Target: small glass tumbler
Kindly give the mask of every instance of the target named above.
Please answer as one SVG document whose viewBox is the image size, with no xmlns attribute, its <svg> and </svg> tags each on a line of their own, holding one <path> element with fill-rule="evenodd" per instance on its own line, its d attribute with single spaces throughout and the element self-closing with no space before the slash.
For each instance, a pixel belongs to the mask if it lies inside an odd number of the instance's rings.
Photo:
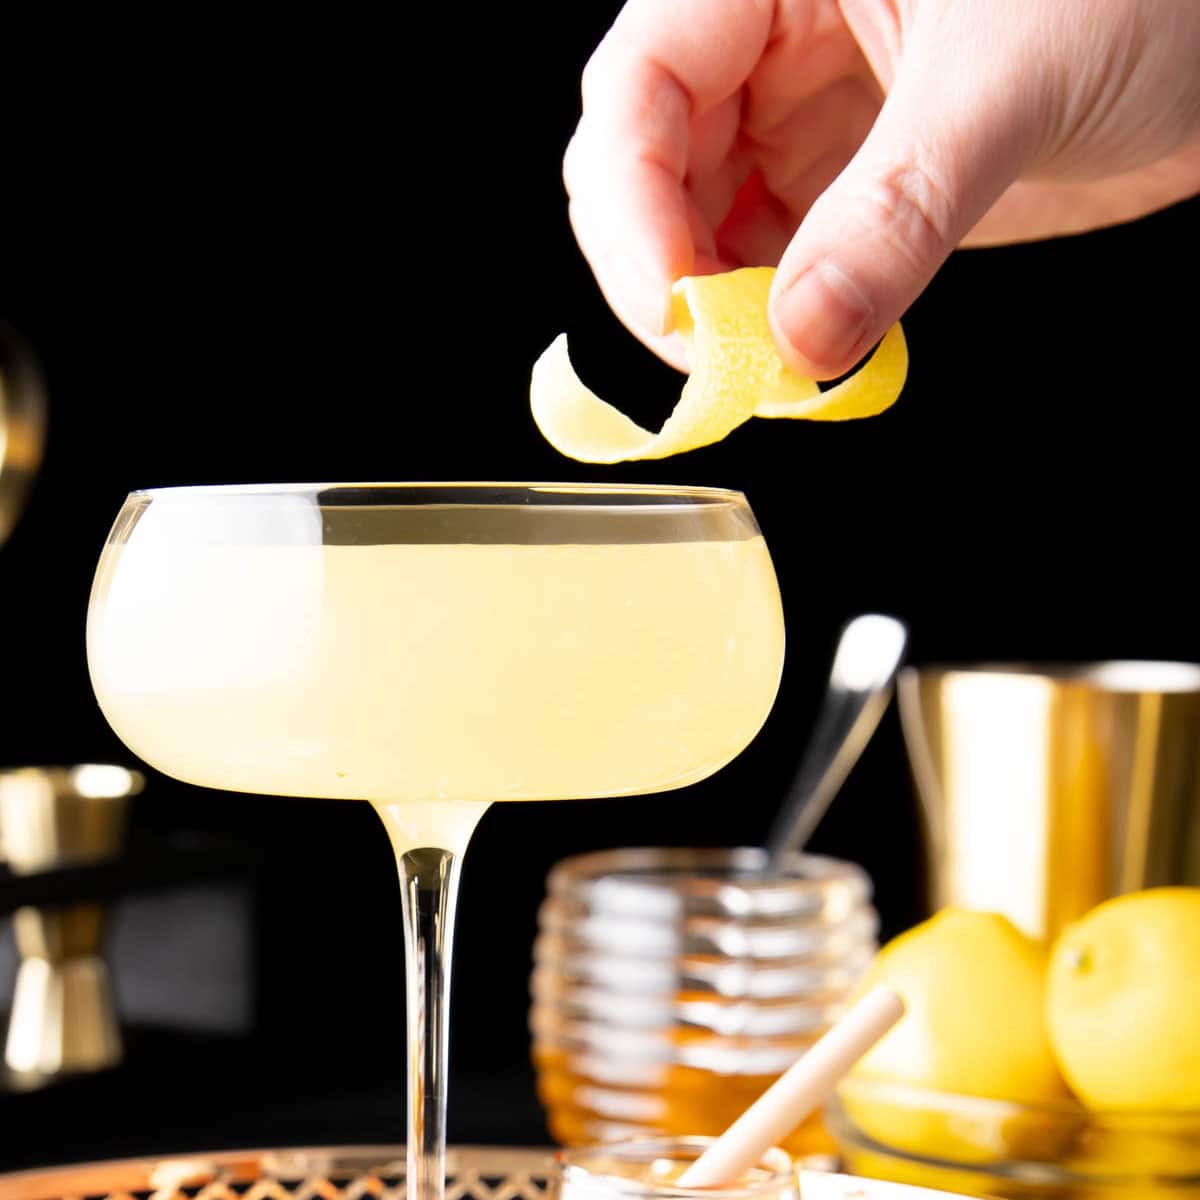
<svg viewBox="0 0 1200 1200">
<path fill-rule="evenodd" d="M 683 1188 L 674 1183 L 685 1168 L 702 1154 L 713 1139 L 693 1137 L 640 1139 L 623 1143 L 564 1151 L 559 1157 L 556 1200 L 758 1200 L 800 1200 L 797 1172 L 787 1152 L 777 1148 L 767 1151 L 757 1166 L 749 1170 L 737 1183 L 719 1188 Z"/>
<path fill-rule="evenodd" d="M 531 1031 L 538 1088 L 553 1138 L 567 1146 L 607 1143 L 639 1136 L 719 1135 L 840 1016 L 877 947 L 878 921 L 866 872 L 849 862 L 796 854 L 777 877 L 764 877 L 765 852 L 760 849 L 645 849 L 591 853 L 565 860 L 552 869 L 539 915 L 532 979 Z M 797 1160 L 833 1155 L 834 1145 L 816 1113 L 782 1143 Z"/>
</svg>

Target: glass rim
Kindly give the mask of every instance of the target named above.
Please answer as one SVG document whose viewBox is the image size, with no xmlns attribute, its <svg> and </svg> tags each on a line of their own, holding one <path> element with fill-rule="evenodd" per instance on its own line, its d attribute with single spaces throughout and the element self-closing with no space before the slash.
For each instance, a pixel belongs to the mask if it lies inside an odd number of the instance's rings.
<svg viewBox="0 0 1200 1200">
<path fill-rule="evenodd" d="M 1000 1100 L 875 1079 L 844 1079 L 822 1109 L 829 1130 L 842 1153 L 867 1151 L 892 1166 L 919 1166 L 967 1174 L 990 1191 L 1001 1182 L 1035 1177 L 1052 1188 L 1096 1187 L 1117 1197 L 1126 1188 L 1145 1186 L 1187 1190 L 1200 1182 L 1200 1178 L 1186 1162 L 1177 1169 L 1166 1162 L 1149 1174 L 1135 1156 L 1120 1163 L 1090 1158 L 1086 1143 L 1094 1136 L 1102 1147 L 1107 1139 L 1159 1139 L 1169 1150 L 1178 1138 L 1193 1146 L 1200 1124 L 1200 1110 L 1089 1109 L 1072 1098 L 1034 1102 Z M 954 1144 L 929 1148 L 903 1140 L 884 1139 L 856 1116 L 855 1105 L 874 1106 L 888 1122 L 892 1116 L 919 1123 L 931 1118 L 962 1130 L 976 1132 L 957 1153 Z M 1046 1136 L 1064 1138 L 1064 1146 L 1082 1146 L 1079 1152 L 1050 1158 L 1012 1146 L 995 1155 L 992 1134 L 1011 1122 L 1040 1128 Z M 991 1156 L 976 1157 L 975 1148 L 986 1146 Z"/>
<path fill-rule="evenodd" d="M 924 665 L 902 667 L 898 677 L 901 695 L 908 689 L 949 683 L 956 679 L 1023 679 L 1034 684 L 1041 683 L 1052 688 L 1084 688 L 1116 696 L 1188 696 L 1200 691 L 1200 663 L 1181 659 L 1098 659 L 1089 661 L 1032 661 L 934 662 Z"/>
<path fill-rule="evenodd" d="M 587 1159 L 616 1159 L 626 1162 L 644 1161 L 648 1164 L 655 1158 L 671 1157 L 671 1151 L 690 1151 L 695 1159 L 717 1139 L 710 1136 L 666 1136 L 634 1137 L 624 1141 L 568 1148 L 558 1151 L 555 1157 L 564 1181 L 590 1181 L 621 1197 L 652 1197 L 656 1200 L 692 1200 L 702 1197 L 712 1200 L 744 1200 L 748 1197 L 767 1196 L 798 1189 L 798 1179 L 795 1163 L 789 1154 L 779 1147 L 769 1148 L 755 1166 L 766 1172 L 763 1177 L 731 1186 L 694 1188 L 666 1182 L 649 1182 L 589 1168 Z"/>
<path fill-rule="evenodd" d="M 999 1119 L 1013 1119 L 1033 1115 L 1066 1118 L 1085 1118 L 1095 1123 L 1142 1128 L 1165 1125 L 1192 1130 L 1200 1129 L 1200 1108 L 1150 1109 L 1089 1108 L 1073 1096 L 1037 1101 L 1014 1100 L 974 1095 L 875 1077 L 851 1075 L 840 1081 L 830 1107 L 841 1107 L 843 1098 L 859 1101 L 889 1102 L 913 1110 Z"/>
<path fill-rule="evenodd" d="M 747 504 L 745 495 L 741 490 L 704 485 L 598 482 L 417 480 L 413 481 L 368 481 L 261 483 L 188 484 L 132 489 L 126 499 L 179 500 L 244 496 L 249 497 L 290 496 L 311 494 L 318 497 L 325 492 L 452 492 L 489 494 L 487 499 L 439 502 L 447 506 L 490 506 L 504 503 L 504 492 L 513 500 L 532 494 L 563 495 L 563 507 L 570 507 L 569 496 L 613 496 L 677 498 L 682 505 L 692 501 Z M 394 507 L 421 507 L 419 502 L 394 503 Z"/>
<path fill-rule="evenodd" d="M 972 663 L 936 663 L 904 666 L 899 675 L 901 684 L 911 680 L 914 684 L 934 683 L 961 678 L 1025 679 L 1057 686 L 1075 685 L 1120 695 L 1132 695 L 1153 693 L 1186 695 L 1200 690 L 1200 663 L 1185 660 L 1153 659 L 1099 659 L 1088 661 L 984 661 Z"/>
<path fill-rule="evenodd" d="M 775 876 L 760 873 L 767 863 L 767 851 L 760 846 L 708 847 L 667 846 L 631 846 L 578 853 L 559 860 L 550 869 L 546 885 L 586 887 L 602 880 L 611 884 L 613 880 L 633 886 L 655 887 L 665 891 L 708 890 L 715 886 L 742 888 L 757 892 L 790 892 L 838 882 L 870 885 L 869 874 L 857 863 L 832 856 L 795 852 L 787 857 L 785 870 Z"/>
</svg>

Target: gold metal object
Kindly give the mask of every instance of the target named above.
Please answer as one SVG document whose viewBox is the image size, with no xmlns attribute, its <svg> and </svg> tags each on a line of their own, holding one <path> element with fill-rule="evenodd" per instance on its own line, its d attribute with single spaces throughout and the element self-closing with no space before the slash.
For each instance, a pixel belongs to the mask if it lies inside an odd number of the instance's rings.
<svg viewBox="0 0 1200 1200">
<path fill-rule="evenodd" d="M 32 1085 L 57 1074 L 100 1069 L 121 1060 L 121 1044 L 107 968 L 101 955 L 106 912 L 99 904 L 85 903 L 53 908 L 20 907 L 14 915 L 15 940 L 22 960 L 17 974 L 4 1057 L 9 1069 Z M 124 768 L 99 763 L 67 768 L 25 768 L 0 772 L 0 836 L 10 870 L 17 876 L 114 857 L 120 851 L 129 799 L 143 788 L 143 776 Z"/>
<path fill-rule="evenodd" d="M 905 669 L 898 680 L 902 725 L 925 816 L 932 902 L 1002 912 L 1033 937 L 1049 937 L 1107 897 L 1152 886 L 1200 883 L 1200 664 L 1165 662 L 1113 662 L 1050 670 L 1008 666 L 955 669 Z"/>
<path fill-rule="evenodd" d="M 28 488 L 41 462 L 44 442 L 46 402 L 42 377 L 27 346 L 18 336 L 5 326 L 0 325 L 0 546 L 5 542 L 23 508 Z"/>
</svg>

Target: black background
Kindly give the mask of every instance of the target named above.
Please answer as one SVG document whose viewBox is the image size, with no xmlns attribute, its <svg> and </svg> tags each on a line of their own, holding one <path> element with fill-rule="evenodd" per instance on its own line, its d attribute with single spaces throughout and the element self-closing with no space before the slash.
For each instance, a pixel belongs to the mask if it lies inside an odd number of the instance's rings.
<svg viewBox="0 0 1200 1200">
<path fill-rule="evenodd" d="M 626 334 L 604 306 L 569 232 L 558 164 L 578 112 L 578 73 L 617 5 L 443 5 L 436 13 L 347 9 L 275 17 L 209 7 L 66 17 L 13 15 L 0 80 L 0 311 L 41 355 L 52 404 L 47 458 L 24 519 L 0 555 L 0 628 L 5 634 L 0 764 L 130 759 L 98 714 L 87 679 L 82 633 L 91 573 L 111 520 L 130 488 L 187 483 L 361 479 L 598 479 L 722 485 L 746 490 L 776 560 L 788 621 L 789 652 L 779 704 L 754 746 L 711 781 L 664 797 L 492 808 L 476 835 L 464 874 L 455 980 L 451 1138 L 532 1143 L 545 1139 L 528 1064 L 526 983 L 536 907 L 549 864 L 575 850 L 642 843 L 739 844 L 763 837 L 815 712 L 837 629 L 854 612 L 882 608 L 911 622 L 913 660 L 1200 657 L 1194 577 L 1196 201 L 1122 228 L 1055 243 L 956 254 L 906 319 L 913 368 L 902 402 L 879 420 L 838 426 L 751 422 L 717 446 L 660 463 L 596 469 L 564 460 L 541 441 L 527 412 L 528 367 L 558 331 L 569 330 L 577 366 L 598 391 L 648 422 L 664 417 L 679 381 Z M 398 894 L 383 832 L 367 806 L 209 794 L 155 776 L 134 817 L 141 830 L 209 829 L 256 852 L 262 889 L 258 1027 L 250 1041 L 229 1045 L 133 1030 L 128 1061 L 117 1071 L 29 1096 L 5 1096 L 1 1164 L 232 1144 L 401 1140 L 403 1123 L 402 951 Z M 921 914 L 915 806 L 893 712 L 812 843 L 870 869 L 888 933 Z"/>
</svg>

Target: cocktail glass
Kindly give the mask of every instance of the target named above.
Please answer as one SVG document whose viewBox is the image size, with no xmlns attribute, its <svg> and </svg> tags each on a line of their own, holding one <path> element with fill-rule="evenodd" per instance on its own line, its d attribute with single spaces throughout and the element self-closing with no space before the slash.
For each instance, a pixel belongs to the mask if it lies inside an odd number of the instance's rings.
<svg viewBox="0 0 1200 1200">
<path fill-rule="evenodd" d="M 126 500 L 99 561 L 88 616 L 88 664 L 99 705 L 132 752 L 166 774 L 197 785 L 255 793 L 367 800 L 380 814 L 395 852 L 402 884 L 407 975 L 409 1196 L 432 1200 L 443 1195 L 449 963 L 460 860 L 477 822 L 491 802 L 629 795 L 678 788 L 707 776 L 736 756 L 759 730 L 778 690 L 784 638 L 778 589 L 767 549 L 743 495 L 715 489 L 583 485 L 375 484 L 193 487 L 134 492 Z"/>
</svg>

